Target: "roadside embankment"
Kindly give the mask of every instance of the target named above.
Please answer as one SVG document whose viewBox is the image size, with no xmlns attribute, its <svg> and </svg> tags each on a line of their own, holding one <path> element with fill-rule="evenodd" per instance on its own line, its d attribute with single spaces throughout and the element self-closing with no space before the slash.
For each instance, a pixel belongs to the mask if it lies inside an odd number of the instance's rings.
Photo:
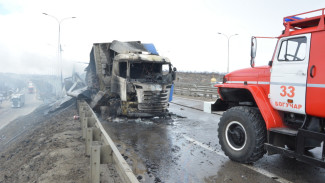
<svg viewBox="0 0 325 183">
<path fill-rule="evenodd" d="M 44 106 L 40 107 L 30 114 L 19 118 L 15 120 L 5 127 L 0 130 L 0 182 L 77 182 L 89 182 L 89 158 L 84 156 L 85 148 L 84 142 L 82 139 L 82 133 L 79 120 L 73 120 L 73 116 L 77 114 L 76 106 L 71 104 L 68 108 L 62 109 L 51 114 L 45 114 L 50 106 Z"/>
</svg>

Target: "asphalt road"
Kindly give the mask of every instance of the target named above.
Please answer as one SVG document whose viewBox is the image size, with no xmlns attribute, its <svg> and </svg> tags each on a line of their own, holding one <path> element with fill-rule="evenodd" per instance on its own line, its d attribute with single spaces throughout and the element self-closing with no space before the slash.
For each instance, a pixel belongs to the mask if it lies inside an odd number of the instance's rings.
<svg viewBox="0 0 325 183">
<path fill-rule="evenodd" d="M 42 101 L 36 99 L 36 95 L 34 94 L 27 94 L 26 92 L 25 97 L 25 105 L 20 108 L 11 108 L 11 104 L 9 100 L 3 101 L 0 105 L 0 129 L 2 128 L 15 119 L 21 116 L 27 115 L 37 108 L 38 106 L 42 104 Z"/>
<path fill-rule="evenodd" d="M 217 128 L 220 116 L 215 114 L 209 114 L 202 112 L 203 102 L 194 100 L 178 98 L 174 98 L 173 103 L 170 104 L 169 111 L 175 114 L 169 119 L 138 119 L 128 120 L 120 118 L 110 122 L 102 122 L 105 128 L 141 182 L 182 182 L 187 183 L 208 182 L 231 182 L 268 183 L 279 182 L 288 183 L 292 182 L 297 183 L 307 183 L 311 182 L 316 183 L 325 182 L 325 169 L 316 167 L 288 158 L 279 155 L 265 156 L 261 159 L 252 165 L 239 164 L 228 159 L 221 150 L 218 142 L 217 133 Z"/>
</svg>

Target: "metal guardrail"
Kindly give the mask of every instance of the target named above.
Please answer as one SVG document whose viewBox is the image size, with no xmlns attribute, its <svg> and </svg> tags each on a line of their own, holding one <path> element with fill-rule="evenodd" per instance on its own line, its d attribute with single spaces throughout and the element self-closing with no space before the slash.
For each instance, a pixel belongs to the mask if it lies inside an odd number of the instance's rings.
<svg viewBox="0 0 325 183">
<path fill-rule="evenodd" d="M 213 99 L 218 98 L 218 91 L 217 93 L 218 88 L 213 86 L 215 85 L 214 84 L 206 85 L 200 85 L 184 83 L 175 83 L 174 88 L 174 94 L 191 96 L 196 97 L 203 97 Z"/>
<path fill-rule="evenodd" d="M 100 164 L 113 164 L 123 183 L 139 183 L 139 182 L 129 166 L 120 153 L 114 143 L 105 130 L 98 119 L 96 115 L 90 107 L 85 101 L 79 100 L 77 102 L 81 124 L 83 137 L 86 142 L 86 155 L 90 156 L 90 168 L 91 172 L 90 175 L 90 179 L 92 183 L 100 183 Z"/>
</svg>

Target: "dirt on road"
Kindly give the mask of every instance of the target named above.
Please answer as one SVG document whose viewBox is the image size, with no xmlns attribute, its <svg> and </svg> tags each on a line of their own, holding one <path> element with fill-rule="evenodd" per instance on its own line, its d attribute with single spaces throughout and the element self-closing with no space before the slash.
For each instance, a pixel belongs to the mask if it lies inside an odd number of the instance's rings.
<svg viewBox="0 0 325 183">
<path fill-rule="evenodd" d="M 79 120 L 73 120 L 73 116 L 77 114 L 76 106 L 75 104 L 51 114 L 46 114 L 50 105 L 44 105 L 38 108 L 33 112 L 28 115 L 18 118 L 0 130 L 0 183 L 26 182 L 89 182 L 89 158 L 84 156 L 85 148 Z"/>
</svg>

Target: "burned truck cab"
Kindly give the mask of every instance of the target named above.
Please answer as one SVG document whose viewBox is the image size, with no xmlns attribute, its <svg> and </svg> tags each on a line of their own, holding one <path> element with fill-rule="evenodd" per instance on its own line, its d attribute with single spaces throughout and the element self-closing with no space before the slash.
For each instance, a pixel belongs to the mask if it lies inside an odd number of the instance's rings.
<svg viewBox="0 0 325 183">
<path fill-rule="evenodd" d="M 159 115 L 163 115 L 167 112 L 168 102 L 173 81 L 175 77 L 175 71 L 172 70 L 172 66 L 168 58 L 163 57 L 156 55 L 151 55 L 128 53 L 130 54 L 120 54 L 114 58 L 112 78 L 111 88 L 113 92 L 119 94 L 121 101 L 121 111 L 123 115 L 135 117 L 147 117 Z"/>
<path fill-rule="evenodd" d="M 95 43 L 90 54 L 90 62 L 87 68 L 86 80 L 88 88 L 91 94 L 90 105 L 93 109 L 107 111 L 112 115 L 119 115 L 131 117 L 144 117 L 163 116 L 167 114 L 168 101 L 170 97 L 172 85 L 176 75 L 176 68 L 173 68 L 168 58 L 160 56 L 156 50 L 153 44 L 144 44 L 139 41 L 127 42 L 114 41 L 111 43 Z"/>
</svg>

